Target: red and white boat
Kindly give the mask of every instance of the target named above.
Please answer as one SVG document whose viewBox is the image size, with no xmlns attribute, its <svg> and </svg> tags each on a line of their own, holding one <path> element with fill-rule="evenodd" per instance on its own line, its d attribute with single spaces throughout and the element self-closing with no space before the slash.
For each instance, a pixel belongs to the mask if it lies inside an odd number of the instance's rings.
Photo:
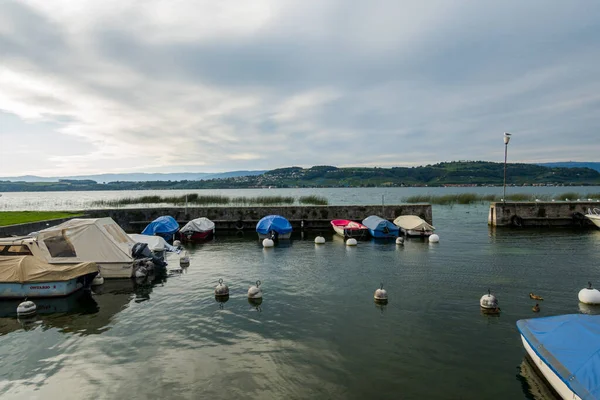
<svg viewBox="0 0 600 400">
<path fill-rule="evenodd" d="M 331 224 L 335 232 L 345 238 L 351 237 L 356 238 L 367 237 L 369 234 L 368 228 L 364 225 L 358 222 L 353 221 L 349 220 L 342 220 L 338 219 L 333 221 L 332 219 Z"/>
<path fill-rule="evenodd" d="M 205 217 L 201 217 L 188 222 L 178 233 L 181 241 L 194 242 L 201 242 L 213 239 L 215 229 L 215 225 L 212 221 Z"/>
</svg>

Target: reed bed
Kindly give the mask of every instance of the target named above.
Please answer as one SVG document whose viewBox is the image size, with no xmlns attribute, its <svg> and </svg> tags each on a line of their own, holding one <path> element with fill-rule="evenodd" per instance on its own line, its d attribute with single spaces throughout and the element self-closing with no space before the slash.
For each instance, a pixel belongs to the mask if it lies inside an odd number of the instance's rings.
<svg viewBox="0 0 600 400">
<path fill-rule="evenodd" d="M 247 197 L 233 197 L 214 195 L 201 196 L 195 193 L 191 193 L 183 196 L 166 196 L 164 197 L 155 195 L 136 197 L 129 197 L 113 200 L 101 200 L 92 202 L 92 206 L 111 207 L 117 208 L 125 206 L 147 204 L 171 204 L 180 206 L 186 204 L 190 206 L 198 205 L 202 206 L 213 205 L 243 205 L 254 206 L 259 205 L 263 206 L 286 205 L 292 205 L 296 202 L 296 198 L 291 196 L 269 196 Z M 303 196 L 298 199 L 299 204 L 324 205 L 328 204 L 327 198 L 316 196 Z"/>
<path fill-rule="evenodd" d="M 498 201 L 502 201 L 502 196 L 498 195 L 483 195 L 472 193 L 464 193 L 460 194 L 436 195 L 425 194 L 410 196 L 402 200 L 407 203 L 427 203 L 439 205 L 468 204 L 472 204 Z M 581 194 L 573 192 L 568 192 L 554 195 L 515 193 L 506 196 L 506 201 L 563 201 L 568 200 L 573 201 L 600 200 L 600 193 L 593 193 Z"/>
</svg>

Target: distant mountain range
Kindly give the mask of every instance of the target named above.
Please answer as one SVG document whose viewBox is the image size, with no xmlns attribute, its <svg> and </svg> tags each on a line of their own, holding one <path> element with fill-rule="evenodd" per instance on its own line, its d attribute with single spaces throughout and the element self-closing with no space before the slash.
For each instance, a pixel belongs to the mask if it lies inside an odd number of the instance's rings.
<svg viewBox="0 0 600 400">
<path fill-rule="evenodd" d="M 221 179 L 245 176 L 254 176 L 262 174 L 267 171 L 256 170 L 250 171 L 241 170 L 239 171 L 233 171 L 218 173 L 128 173 L 106 174 L 54 177 L 45 177 L 30 175 L 11 177 L 0 177 L 0 181 L 23 182 L 57 182 L 60 180 L 92 180 L 100 183 L 115 182 L 119 181 L 124 182 L 170 181 L 183 181 L 187 180 L 192 181 L 198 180 Z"/>
<path fill-rule="evenodd" d="M 541 163 L 536 165 L 539 165 L 548 167 L 571 168 L 588 168 L 593 169 L 600 172 L 600 162 L 574 162 L 568 161 L 570 162 L 561 162 Z"/>
</svg>

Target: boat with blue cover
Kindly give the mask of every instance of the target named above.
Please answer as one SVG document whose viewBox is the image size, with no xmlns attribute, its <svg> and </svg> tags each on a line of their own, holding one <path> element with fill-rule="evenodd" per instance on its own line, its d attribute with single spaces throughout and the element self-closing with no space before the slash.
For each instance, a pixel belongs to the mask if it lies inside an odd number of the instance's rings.
<svg viewBox="0 0 600 400">
<path fill-rule="evenodd" d="M 399 228 L 395 225 L 389 221 L 380 217 L 375 215 L 371 215 L 363 220 L 361 223 L 367 227 L 372 237 L 377 238 L 394 238 L 399 236 Z"/>
<path fill-rule="evenodd" d="M 517 321 L 517 325 L 524 347 L 536 366 L 548 382 L 563 399 L 600 399 L 600 315 L 570 314 L 550 317 L 521 320 Z"/>
<path fill-rule="evenodd" d="M 174 235 L 179 229 L 179 225 L 173 217 L 169 216 L 162 216 L 157 218 L 147 225 L 141 233 L 141 234 L 146 235 L 155 235 L 163 237 L 165 240 L 170 241 L 172 240 Z"/>
<path fill-rule="evenodd" d="M 268 238 L 283 240 L 291 238 L 292 227 L 289 221 L 285 218 L 281 216 L 277 215 L 269 215 L 264 217 L 257 223 L 256 230 L 259 236 L 260 240 Z"/>
</svg>

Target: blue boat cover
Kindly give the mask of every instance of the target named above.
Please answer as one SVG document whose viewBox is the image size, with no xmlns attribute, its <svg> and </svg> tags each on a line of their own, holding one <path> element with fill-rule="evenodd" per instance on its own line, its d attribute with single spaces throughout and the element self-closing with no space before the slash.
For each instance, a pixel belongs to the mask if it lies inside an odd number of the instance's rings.
<svg viewBox="0 0 600 400">
<path fill-rule="evenodd" d="M 256 230 L 260 234 L 266 235 L 270 233 L 268 232 L 274 231 L 280 234 L 284 234 L 292 232 L 292 227 L 288 220 L 282 216 L 276 215 L 269 215 L 264 217 L 257 223 Z"/>
<path fill-rule="evenodd" d="M 371 215 L 363 220 L 362 223 L 364 225 L 372 231 L 371 233 L 375 232 L 387 236 L 398 236 L 399 232 L 399 227 L 387 220 L 375 215 Z M 373 235 L 376 236 L 381 236 L 379 235 Z"/>
<path fill-rule="evenodd" d="M 569 388 L 582 399 L 600 399 L 600 315 L 571 314 L 551 317 L 529 319 L 516 321 L 518 329 L 528 343 L 536 353 Z"/>
<path fill-rule="evenodd" d="M 179 229 L 179 225 L 173 217 L 169 216 L 162 216 L 157 218 L 145 227 L 141 233 L 145 235 L 158 235 L 164 237 L 169 237 L 173 235 Z"/>
</svg>

